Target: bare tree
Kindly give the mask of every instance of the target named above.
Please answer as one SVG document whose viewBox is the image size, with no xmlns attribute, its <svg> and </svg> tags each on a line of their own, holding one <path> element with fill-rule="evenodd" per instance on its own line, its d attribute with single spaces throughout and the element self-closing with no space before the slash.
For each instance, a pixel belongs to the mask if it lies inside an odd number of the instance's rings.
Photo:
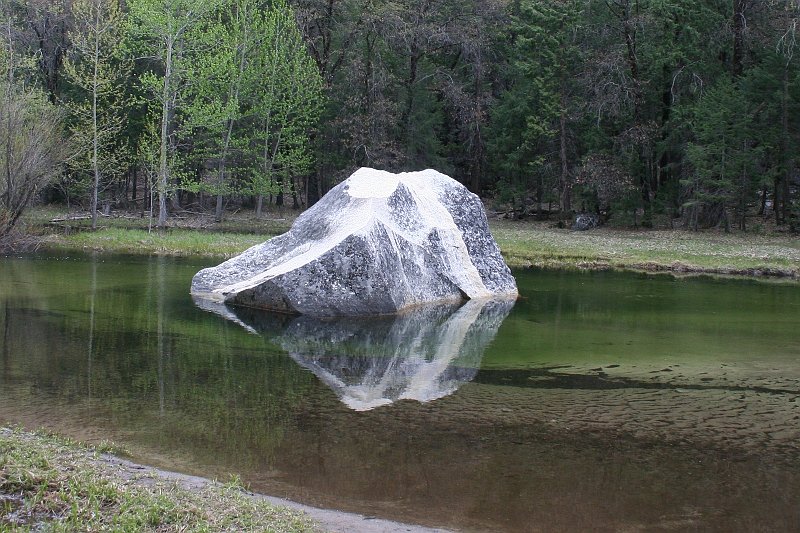
<svg viewBox="0 0 800 533">
<path fill-rule="evenodd" d="M 0 238 L 10 232 L 25 209 L 35 197 L 37 193 L 59 173 L 67 153 L 62 130 L 60 113 L 40 93 L 16 88 L 4 80 L 0 85 L 2 96 L 0 103 L 0 115 L 3 119 L 0 125 L 0 143 L 4 147 L 0 152 L 0 171 L 2 175 L 0 182 Z"/>
<path fill-rule="evenodd" d="M 2 13 L 2 47 L 0 51 L 0 65 L 4 71 L 0 80 L 0 149 L 0 237 L 7 235 L 13 228 L 24 210 L 42 187 L 48 183 L 58 172 L 67 153 L 61 129 L 60 113 L 46 100 L 43 94 L 35 89 L 28 89 L 16 76 L 17 68 L 25 62 L 15 51 L 15 39 L 19 34 L 15 26 L 9 4 L 5 4 Z"/>
</svg>

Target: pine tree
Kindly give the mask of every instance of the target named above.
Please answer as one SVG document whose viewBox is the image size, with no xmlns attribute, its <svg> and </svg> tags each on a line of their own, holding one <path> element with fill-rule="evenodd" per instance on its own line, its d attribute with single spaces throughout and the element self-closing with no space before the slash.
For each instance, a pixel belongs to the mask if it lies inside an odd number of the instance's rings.
<svg viewBox="0 0 800 533">
<path fill-rule="evenodd" d="M 500 176 L 501 182 L 511 196 L 519 197 L 529 190 L 536 190 L 538 205 L 546 191 L 559 190 L 558 201 L 563 215 L 571 210 L 572 170 L 568 155 L 570 114 L 573 108 L 572 97 L 574 78 L 569 74 L 579 65 L 579 52 L 576 33 L 579 29 L 581 6 L 578 1 L 541 2 L 530 0 L 522 0 L 512 18 L 509 70 L 511 85 L 494 108 L 492 116 L 492 131 L 494 138 L 489 144 L 495 170 Z M 558 176 L 557 181 L 548 181 L 553 176 Z"/>
<path fill-rule="evenodd" d="M 707 91 L 694 107 L 690 126 L 695 138 L 687 147 L 687 156 L 692 168 L 691 178 L 683 181 L 691 195 L 685 205 L 690 211 L 690 225 L 696 230 L 700 225 L 711 226 L 722 223 L 726 230 L 730 230 L 729 210 L 735 210 L 743 230 L 748 201 L 755 197 L 754 174 L 758 154 L 761 149 L 753 147 L 752 117 L 745 95 L 730 78 L 722 77 L 716 85 Z"/>
</svg>

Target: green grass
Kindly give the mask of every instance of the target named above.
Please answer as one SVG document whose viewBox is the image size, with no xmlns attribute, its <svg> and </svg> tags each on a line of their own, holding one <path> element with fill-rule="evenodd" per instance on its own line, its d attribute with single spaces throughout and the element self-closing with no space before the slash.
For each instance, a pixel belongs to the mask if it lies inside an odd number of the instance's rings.
<svg viewBox="0 0 800 533">
<path fill-rule="evenodd" d="M 297 213 L 291 210 L 272 212 L 262 217 L 257 217 L 250 212 L 229 214 L 222 222 L 215 222 L 211 215 L 183 214 L 169 219 L 170 228 L 161 230 L 151 226 L 151 220 L 130 213 L 99 218 L 97 230 L 91 230 L 91 220 L 87 218 L 88 214 L 45 206 L 31 209 L 25 213 L 22 226 L 24 232 L 39 239 L 39 247 L 51 250 L 89 250 L 102 252 L 177 255 L 197 255 L 223 257 L 230 257 L 253 245 L 285 232 L 289 229 Z"/>
<path fill-rule="evenodd" d="M 626 230 L 603 228 L 582 232 L 554 228 L 542 223 L 502 221 L 493 221 L 490 226 L 508 264 L 518 267 L 534 266 L 547 267 L 609 268 L 754 275 L 767 274 L 799 277 L 800 273 L 800 240 L 790 235 L 760 235 L 744 233 L 692 232 L 681 230 Z"/>
<path fill-rule="evenodd" d="M 226 214 L 222 221 L 216 222 L 211 214 L 185 212 L 171 217 L 167 224 L 172 228 L 203 230 L 225 233 L 264 234 L 276 235 L 287 231 L 299 212 L 288 208 L 273 209 L 258 218 L 251 210 Z M 39 206 L 27 210 L 23 216 L 23 221 L 28 232 L 63 233 L 64 228 L 74 231 L 91 229 L 91 220 L 88 212 L 74 211 L 58 206 Z M 139 212 L 113 212 L 112 216 L 98 216 L 98 229 L 121 228 L 147 230 L 156 226 L 156 220 L 150 220 L 146 213 L 143 217 Z"/>
<path fill-rule="evenodd" d="M 301 513 L 271 505 L 247 494 L 235 480 L 227 484 L 210 483 L 203 487 L 190 490 L 155 473 L 121 474 L 121 468 L 103 459 L 98 451 L 59 437 L 40 433 L 29 433 L 14 429 L 0 429 L 0 530 L 31 531 L 201 531 L 205 532 L 226 531 L 315 531 L 315 525 Z"/>
<path fill-rule="evenodd" d="M 140 229 L 108 228 L 95 231 L 83 231 L 67 235 L 47 236 L 43 242 L 46 248 L 56 250 L 69 250 L 80 249 L 121 253 L 165 254 L 170 255 L 198 255 L 230 257 L 253 245 L 263 242 L 273 236 L 269 234 L 215 233 L 199 230 L 175 228 L 162 231 L 154 230 L 150 232 Z"/>
</svg>

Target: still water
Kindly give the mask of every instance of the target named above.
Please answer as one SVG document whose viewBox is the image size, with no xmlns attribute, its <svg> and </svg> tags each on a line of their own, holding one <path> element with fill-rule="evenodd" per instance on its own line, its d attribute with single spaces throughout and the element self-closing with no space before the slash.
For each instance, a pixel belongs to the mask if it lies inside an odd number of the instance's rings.
<svg viewBox="0 0 800 533">
<path fill-rule="evenodd" d="M 799 284 L 625 274 L 517 271 L 520 301 L 433 308 L 391 319 L 321 321 L 237 311 L 193 302 L 188 292 L 191 275 L 211 262 L 185 259 L 69 255 L 1 258 L 0 263 L 0 423 L 46 428 L 90 442 L 112 440 L 129 449 L 135 460 L 158 467 L 222 479 L 234 473 L 255 490 L 308 503 L 410 522 L 469 531 L 640 530 L 800 531 L 800 288 Z"/>
</svg>

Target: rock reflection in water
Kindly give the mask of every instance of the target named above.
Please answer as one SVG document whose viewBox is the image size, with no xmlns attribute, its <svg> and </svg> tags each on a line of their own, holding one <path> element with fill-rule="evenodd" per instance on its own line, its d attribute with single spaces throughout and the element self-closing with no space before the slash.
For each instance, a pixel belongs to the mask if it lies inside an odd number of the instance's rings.
<svg viewBox="0 0 800 533">
<path fill-rule="evenodd" d="M 463 305 L 440 305 L 419 307 L 396 316 L 360 318 L 346 317 L 323 319 L 307 316 L 292 317 L 248 309 L 234 309 L 205 301 L 197 301 L 198 305 L 236 322 L 250 331 L 258 331 L 286 350 L 295 361 L 312 372 L 335 392 L 343 403 L 353 410 L 365 411 L 403 399 L 427 402 L 450 395 L 476 375 L 484 352 L 515 303 L 512 299 L 467 300 Z"/>
</svg>

